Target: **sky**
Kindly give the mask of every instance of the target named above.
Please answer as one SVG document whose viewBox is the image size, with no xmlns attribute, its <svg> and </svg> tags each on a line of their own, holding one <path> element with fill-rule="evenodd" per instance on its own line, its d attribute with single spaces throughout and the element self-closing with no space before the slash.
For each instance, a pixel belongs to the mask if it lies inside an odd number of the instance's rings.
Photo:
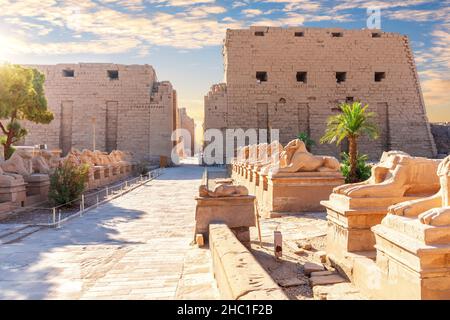
<svg viewBox="0 0 450 320">
<path fill-rule="evenodd" d="M 236 1 L 212 0 L 0 0 L 0 61 L 22 64 L 44 64 L 90 62 L 108 62 L 126 64 L 149 64 L 155 67 L 159 80 L 170 80 L 178 93 L 179 107 L 186 107 L 189 114 L 196 120 L 197 130 L 201 130 L 203 115 L 203 98 L 213 84 L 223 82 L 223 68 L 222 45 L 226 29 L 246 28 L 252 25 L 321 27 L 340 27 L 348 29 L 362 29 L 367 27 L 367 7 L 380 8 L 381 30 L 388 32 L 398 32 L 409 36 L 419 73 L 429 119 L 433 122 L 450 120 L 450 0 L 373 1 L 357 0 L 246 0 Z"/>
</svg>

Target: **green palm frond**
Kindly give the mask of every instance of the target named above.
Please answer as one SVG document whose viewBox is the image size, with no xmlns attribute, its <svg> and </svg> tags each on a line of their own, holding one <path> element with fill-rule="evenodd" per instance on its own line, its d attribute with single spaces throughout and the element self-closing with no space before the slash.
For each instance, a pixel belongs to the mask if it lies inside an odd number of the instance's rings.
<svg viewBox="0 0 450 320">
<path fill-rule="evenodd" d="M 358 137 L 364 134 L 368 136 L 372 139 L 377 139 L 379 135 L 377 126 L 371 120 L 377 116 L 374 112 L 368 112 L 368 105 L 362 106 L 360 102 L 355 102 L 351 104 L 344 103 L 340 105 L 341 112 L 340 114 L 329 117 L 327 123 L 327 128 L 324 135 L 319 142 L 324 143 L 333 143 L 340 144 L 348 136 Z"/>
</svg>

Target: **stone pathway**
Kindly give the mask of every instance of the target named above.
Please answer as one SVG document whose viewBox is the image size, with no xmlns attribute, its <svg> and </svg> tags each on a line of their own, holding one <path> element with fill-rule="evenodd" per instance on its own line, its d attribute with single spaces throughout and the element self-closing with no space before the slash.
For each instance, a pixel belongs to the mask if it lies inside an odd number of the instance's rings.
<svg viewBox="0 0 450 320">
<path fill-rule="evenodd" d="M 172 299 L 176 298 L 193 299 L 218 299 L 218 292 L 212 275 L 209 250 L 190 246 L 193 236 L 195 205 L 194 197 L 198 190 L 203 168 L 192 165 L 185 165 L 180 167 L 167 169 L 164 175 L 124 196 L 69 222 L 58 229 L 46 229 L 36 232 L 17 242 L 0 246 L 0 299 Z"/>
</svg>

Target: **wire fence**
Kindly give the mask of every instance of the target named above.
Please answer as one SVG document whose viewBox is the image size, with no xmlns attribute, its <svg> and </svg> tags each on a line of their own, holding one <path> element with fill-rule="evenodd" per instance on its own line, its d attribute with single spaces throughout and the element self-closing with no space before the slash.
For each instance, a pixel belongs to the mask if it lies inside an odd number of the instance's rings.
<svg viewBox="0 0 450 320">
<path fill-rule="evenodd" d="M 158 168 L 147 173 L 121 182 L 116 184 L 110 185 L 103 188 L 86 192 L 76 199 L 61 205 L 51 207 L 39 206 L 35 206 L 17 207 L 9 218 L 1 222 L 3 223 L 17 223 L 35 226 L 58 227 L 63 223 L 75 217 L 82 215 L 90 210 L 94 209 L 103 204 L 123 195 L 148 182 L 164 174 L 164 168 Z"/>
</svg>

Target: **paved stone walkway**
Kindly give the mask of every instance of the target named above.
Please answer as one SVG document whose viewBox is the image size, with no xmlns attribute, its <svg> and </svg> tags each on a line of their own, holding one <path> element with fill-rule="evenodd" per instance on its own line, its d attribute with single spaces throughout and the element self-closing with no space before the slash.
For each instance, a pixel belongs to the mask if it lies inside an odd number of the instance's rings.
<svg viewBox="0 0 450 320">
<path fill-rule="evenodd" d="M 164 175 L 124 196 L 69 222 L 58 229 L 47 229 L 39 231 L 16 243 L 0 245 L 0 299 L 154 299 L 195 298 L 210 299 L 219 298 L 211 270 L 209 250 L 190 246 L 193 236 L 195 205 L 194 197 L 198 190 L 203 167 L 185 165 L 180 167 L 167 169 Z"/>
</svg>

